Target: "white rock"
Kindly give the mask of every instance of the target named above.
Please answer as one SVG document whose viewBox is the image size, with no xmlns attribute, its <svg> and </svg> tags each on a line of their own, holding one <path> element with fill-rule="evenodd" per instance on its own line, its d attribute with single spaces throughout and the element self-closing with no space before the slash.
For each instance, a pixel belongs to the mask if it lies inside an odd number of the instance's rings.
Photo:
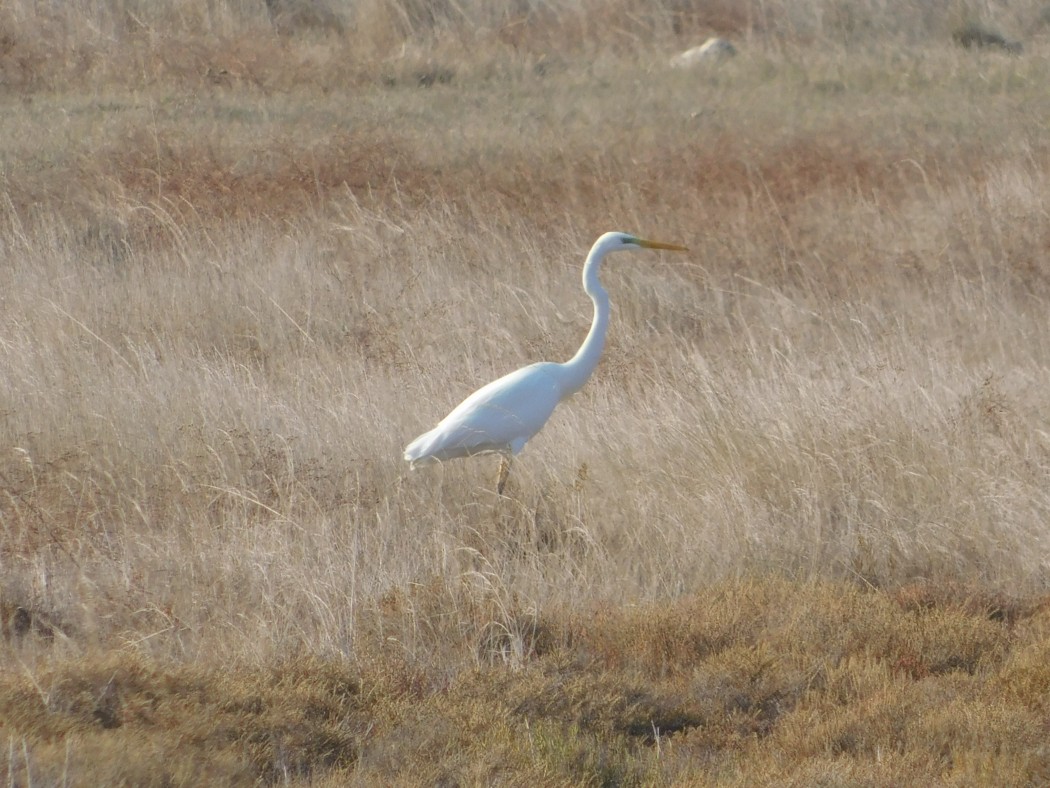
<svg viewBox="0 0 1050 788">
<path fill-rule="evenodd" d="M 727 58 L 736 54 L 736 49 L 730 41 L 717 37 L 712 37 L 700 45 L 689 49 L 676 55 L 669 61 L 672 68 L 690 68 L 704 62 L 718 61 Z"/>
</svg>

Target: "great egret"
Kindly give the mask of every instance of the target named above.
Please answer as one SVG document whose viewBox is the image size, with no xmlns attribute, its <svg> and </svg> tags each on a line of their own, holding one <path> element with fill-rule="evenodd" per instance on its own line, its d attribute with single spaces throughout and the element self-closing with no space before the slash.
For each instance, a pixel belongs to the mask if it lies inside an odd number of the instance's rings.
<svg viewBox="0 0 1050 788">
<path fill-rule="evenodd" d="M 643 239 L 626 233 L 608 232 L 599 237 L 588 254 L 583 269 L 582 279 L 584 290 L 594 303 L 594 317 L 589 333 L 575 355 L 565 363 L 540 362 L 521 368 L 482 387 L 469 396 L 431 430 L 413 440 L 405 450 L 404 457 L 413 467 L 430 462 L 488 453 L 498 453 L 502 455 L 496 491 L 501 495 L 509 473 L 510 461 L 545 424 L 559 403 L 579 390 L 587 381 L 596 367 L 603 349 L 610 311 L 609 297 L 598 278 L 600 265 L 609 252 L 639 249 L 656 249 L 687 251 L 687 247 Z"/>
</svg>

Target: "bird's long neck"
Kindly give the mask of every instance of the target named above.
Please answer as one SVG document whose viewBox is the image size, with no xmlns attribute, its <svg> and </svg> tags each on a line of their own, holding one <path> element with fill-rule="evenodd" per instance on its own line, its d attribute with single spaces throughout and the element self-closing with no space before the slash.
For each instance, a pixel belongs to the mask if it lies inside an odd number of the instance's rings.
<svg viewBox="0 0 1050 788">
<path fill-rule="evenodd" d="M 603 350 L 609 317 L 610 305 L 608 294 L 601 285 L 598 276 L 600 266 L 605 252 L 592 250 L 585 263 L 583 271 L 583 284 L 585 292 L 590 296 L 594 305 L 594 317 L 589 333 L 575 355 L 562 365 L 566 374 L 562 386 L 566 396 L 579 390 L 590 377 L 597 365 Z"/>
</svg>

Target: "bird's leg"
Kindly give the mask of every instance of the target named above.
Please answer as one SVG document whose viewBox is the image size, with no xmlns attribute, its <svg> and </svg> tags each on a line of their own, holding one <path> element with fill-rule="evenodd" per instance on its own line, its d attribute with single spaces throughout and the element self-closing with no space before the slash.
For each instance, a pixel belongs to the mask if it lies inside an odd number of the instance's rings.
<svg viewBox="0 0 1050 788">
<path fill-rule="evenodd" d="M 500 462 L 500 466 L 497 481 L 497 493 L 501 496 L 509 475 L 511 464 L 510 458 L 504 455 L 501 455 Z"/>
</svg>

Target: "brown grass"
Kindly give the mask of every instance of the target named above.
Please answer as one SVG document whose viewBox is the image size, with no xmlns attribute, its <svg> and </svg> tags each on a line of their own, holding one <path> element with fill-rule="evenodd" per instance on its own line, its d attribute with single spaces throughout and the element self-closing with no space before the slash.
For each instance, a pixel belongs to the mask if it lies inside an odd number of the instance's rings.
<svg viewBox="0 0 1050 788">
<path fill-rule="evenodd" d="M 6 284 L 0 296 L 0 729 L 9 784 L 374 784 L 1023 785 L 1047 782 L 1048 596 L 1048 193 L 1050 161 L 1039 104 L 1047 77 L 1035 6 L 981 6 L 1002 29 L 1032 30 L 1023 58 L 956 48 L 949 33 L 965 10 L 874 4 L 518 4 L 316 4 L 313 23 L 286 4 L 268 14 L 264 3 L 76 3 L 52 9 L 16 1 L 0 13 L 0 251 Z M 524 362 L 569 357 L 588 327 L 589 305 L 578 287 L 580 262 L 594 236 L 613 227 L 691 245 L 689 256 L 611 259 L 602 275 L 615 303 L 609 342 L 597 374 L 516 460 L 507 498 L 493 494 L 494 462 L 481 458 L 409 473 L 401 448 L 477 385 Z M 666 58 L 712 32 L 733 36 L 742 53 L 707 72 L 671 72 Z"/>
<path fill-rule="evenodd" d="M 1002 779 L 1011 784 L 1038 782 L 1048 775 L 1044 697 L 1050 679 L 1044 659 L 1045 609 L 1026 607 L 1009 623 L 972 597 L 911 609 L 880 593 L 843 585 L 765 579 L 715 586 L 702 596 L 652 608 L 582 610 L 530 622 L 518 657 L 510 629 L 500 639 L 479 632 L 477 667 L 448 674 L 427 655 L 407 656 L 392 637 L 383 649 L 349 663 L 303 656 L 237 672 L 186 665 L 165 669 L 129 653 L 59 664 L 9 682 L 4 697 L 5 720 L 32 746 L 13 756 L 13 777 L 49 780 L 86 773 L 106 782 L 305 780 L 429 783 L 445 780 L 579 782 L 802 783 L 829 779 L 907 783 L 929 779 L 931 767 L 945 784 Z M 404 607 L 387 603 L 382 615 L 392 633 L 403 626 Z M 412 600 L 431 609 L 433 588 Z M 432 645 L 439 651 L 449 640 L 442 632 Z"/>
</svg>

